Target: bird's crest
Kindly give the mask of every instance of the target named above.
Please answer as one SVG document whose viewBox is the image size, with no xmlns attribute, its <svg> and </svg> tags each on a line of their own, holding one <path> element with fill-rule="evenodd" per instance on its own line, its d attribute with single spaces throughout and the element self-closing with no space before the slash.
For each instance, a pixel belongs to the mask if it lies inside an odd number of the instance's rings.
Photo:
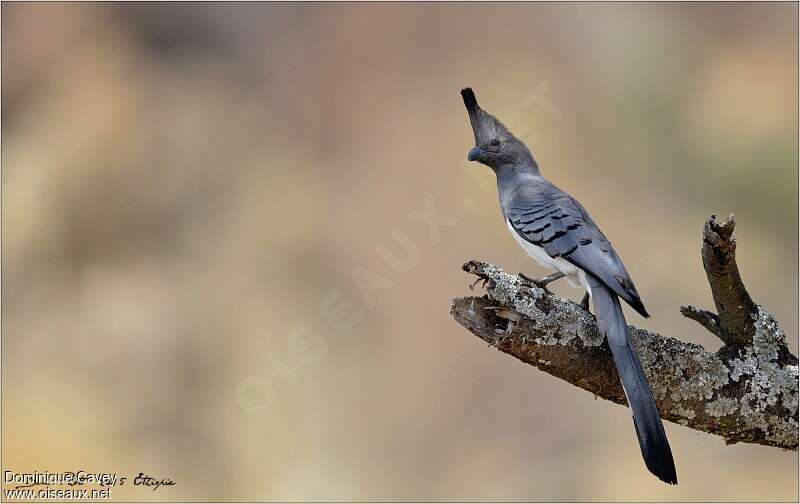
<svg viewBox="0 0 800 504">
<path fill-rule="evenodd" d="M 473 90 L 468 87 L 461 90 L 461 94 L 466 108 L 468 112 L 475 139 L 476 145 L 481 145 L 498 136 L 505 137 L 514 137 L 503 124 L 492 115 L 480 108 Z"/>
</svg>

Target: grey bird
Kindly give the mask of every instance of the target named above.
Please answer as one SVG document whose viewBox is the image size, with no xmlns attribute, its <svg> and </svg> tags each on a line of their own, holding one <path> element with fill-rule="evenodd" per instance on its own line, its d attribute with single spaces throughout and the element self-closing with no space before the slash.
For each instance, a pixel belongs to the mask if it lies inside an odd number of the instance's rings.
<svg viewBox="0 0 800 504">
<path fill-rule="evenodd" d="M 461 91 L 475 137 L 475 146 L 468 154 L 468 161 L 476 161 L 491 168 L 496 176 L 500 205 L 510 233 L 527 253 L 545 267 L 555 269 L 555 273 L 534 282 L 541 287 L 552 281 L 565 276 L 572 284 L 587 289 L 583 304 L 588 309 L 588 299 L 592 299 L 598 328 L 606 337 L 630 407 L 642 455 L 649 471 L 666 483 L 678 484 L 672 453 L 646 376 L 628 334 L 628 328 L 620 302 L 620 297 L 643 317 L 649 317 L 631 278 L 609 241 L 579 202 L 544 178 L 528 147 L 493 116 L 479 107 L 473 89 L 467 88 Z"/>
</svg>

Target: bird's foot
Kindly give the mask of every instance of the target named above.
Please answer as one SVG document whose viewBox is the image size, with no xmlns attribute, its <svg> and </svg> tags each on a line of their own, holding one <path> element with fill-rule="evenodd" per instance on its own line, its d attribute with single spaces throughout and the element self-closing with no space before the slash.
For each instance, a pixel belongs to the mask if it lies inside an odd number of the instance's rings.
<svg viewBox="0 0 800 504">
<path fill-rule="evenodd" d="M 536 280 L 529 277 L 523 273 L 519 272 L 517 275 L 520 280 L 520 282 L 523 286 L 530 287 L 536 285 Z"/>
<path fill-rule="evenodd" d="M 489 290 L 493 289 L 496 285 L 494 281 L 487 277 L 481 276 L 474 281 L 474 282 L 469 285 L 470 290 L 474 290 L 475 286 L 481 282 L 484 290 Z"/>
<path fill-rule="evenodd" d="M 529 277 L 522 273 L 518 273 L 518 277 L 523 280 L 523 282 L 530 286 L 534 285 L 544 290 L 548 293 L 552 293 L 547 287 L 547 285 L 554 281 L 564 277 L 566 275 L 562 272 L 559 271 L 552 274 L 542 278 L 538 279 L 533 279 Z"/>
</svg>

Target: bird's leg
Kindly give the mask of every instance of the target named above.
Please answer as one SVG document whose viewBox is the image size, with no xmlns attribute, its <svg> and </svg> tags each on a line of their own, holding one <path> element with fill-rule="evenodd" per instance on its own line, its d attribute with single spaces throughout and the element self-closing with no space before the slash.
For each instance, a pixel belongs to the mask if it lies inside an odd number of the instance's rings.
<svg viewBox="0 0 800 504">
<path fill-rule="evenodd" d="M 541 288 L 545 288 L 548 284 L 565 276 L 564 272 L 558 271 L 552 274 L 545 277 L 534 281 L 535 284 Z"/>
<path fill-rule="evenodd" d="M 566 275 L 562 272 L 558 271 L 545 277 L 538 279 L 532 279 L 523 274 L 524 273 L 519 273 L 518 276 L 527 282 L 536 286 L 549 292 L 546 286 L 550 283 L 554 281 L 564 277 Z"/>
<path fill-rule="evenodd" d="M 585 311 L 589 312 L 589 302 L 590 296 L 588 292 L 586 292 L 580 304 L 580 305 Z"/>
<path fill-rule="evenodd" d="M 530 287 L 534 285 L 535 280 L 527 276 L 523 273 L 519 272 L 517 276 L 522 281 L 521 283 L 526 286 Z"/>
</svg>

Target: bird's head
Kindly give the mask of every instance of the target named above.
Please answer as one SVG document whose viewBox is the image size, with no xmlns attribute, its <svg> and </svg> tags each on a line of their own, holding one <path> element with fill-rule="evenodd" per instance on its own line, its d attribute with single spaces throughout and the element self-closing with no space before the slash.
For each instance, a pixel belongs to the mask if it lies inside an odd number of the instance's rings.
<svg viewBox="0 0 800 504">
<path fill-rule="evenodd" d="M 488 166 L 496 171 L 504 165 L 519 166 L 530 165 L 531 169 L 536 169 L 536 164 L 527 146 L 513 135 L 503 124 L 492 115 L 481 108 L 478 104 L 472 88 L 461 89 L 462 98 L 467 109 L 475 140 L 475 146 L 468 154 L 468 161 L 476 161 Z"/>
</svg>

